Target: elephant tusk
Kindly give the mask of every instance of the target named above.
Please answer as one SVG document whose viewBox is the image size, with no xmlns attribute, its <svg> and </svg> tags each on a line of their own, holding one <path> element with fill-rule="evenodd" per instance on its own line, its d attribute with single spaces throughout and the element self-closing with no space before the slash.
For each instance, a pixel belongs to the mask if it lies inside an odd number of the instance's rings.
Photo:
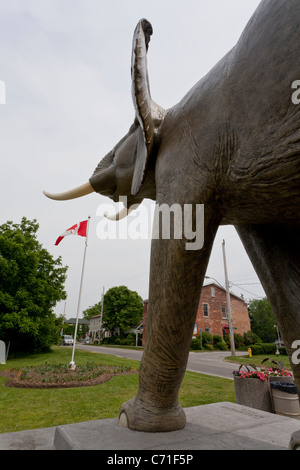
<svg viewBox="0 0 300 470">
<path fill-rule="evenodd" d="M 62 193 L 54 194 L 43 191 L 44 195 L 50 199 L 63 201 L 78 198 L 89 194 L 95 191 L 89 182 L 78 187 Z"/>
<path fill-rule="evenodd" d="M 118 221 L 123 219 L 127 217 L 132 211 L 130 208 L 128 209 L 125 207 L 124 207 L 117 213 L 112 215 L 108 215 L 107 212 L 103 215 L 109 220 L 114 221 Z"/>
<path fill-rule="evenodd" d="M 137 203 L 128 208 L 124 206 L 118 213 L 112 215 L 108 215 L 106 211 L 104 214 L 104 215 L 108 220 L 117 221 L 121 220 L 125 218 L 131 213 L 135 210 L 137 209 L 140 204 L 141 203 Z"/>
</svg>

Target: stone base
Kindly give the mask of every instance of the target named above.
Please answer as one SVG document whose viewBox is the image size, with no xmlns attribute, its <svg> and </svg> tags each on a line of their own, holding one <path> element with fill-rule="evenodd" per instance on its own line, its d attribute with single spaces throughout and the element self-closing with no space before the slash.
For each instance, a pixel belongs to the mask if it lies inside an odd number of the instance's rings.
<svg viewBox="0 0 300 470">
<path fill-rule="evenodd" d="M 161 433 L 147 433 L 133 431 L 119 427 L 117 419 L 110 419 L 63 426 L 59 426 L 56 430 L 54 442 L 54 448 L 60 450 L 178 450 L 288 450 L 292 432 L 300 430 L 300 424 L 295 420 L 239 405 L 225 402 L 185 409 L 187 424 L 183 430 Z"/>
<path fill-rule="evenodd" d="M 115 456 L 114 450 L 134 451 L 132 455 L 142 454 L 148 451 L 176 451 L 176 455 L 179 451 L 216 450 L 288 450 L 292 434 L 298 432 L 294 437 L 294 444 L 299 441 L 300 424 L 298 420 L 293 419 L 228 402 L 224 402 L 185 409 L 187 424 L 185 428 L 179 431 L 160 433 L 148 433 L 133 431 L 120 427 L 117 419 L 108 419 L 92 421 L 42 429 L 0 434 L 0 450 L 72 450 L 105 450 L 101 458 L 106 459 L 107 455 Z"/>
</svg>

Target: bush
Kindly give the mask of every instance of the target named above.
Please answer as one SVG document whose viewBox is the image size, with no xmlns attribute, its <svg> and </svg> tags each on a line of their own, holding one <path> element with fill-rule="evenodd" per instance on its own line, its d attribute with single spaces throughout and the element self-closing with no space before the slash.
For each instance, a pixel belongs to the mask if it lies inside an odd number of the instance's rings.
<svg viewBox="0 0 300 470">
<path fill-rule="evenodd" d="M 221 350 L 225 351 L 225 350 L 229 349 L 228 348 L 225 342 L 223 341 L 220 342 L 215 344 L 214 345 L 214 349 Z"/>
<path fill-rule="evenodd" d="M 204 347 L 207 343 L 208 344 L 212 345 L 213 343 L 213 338 L 212 334 L 205 331 L 203 331 L 202 334 L 202 344 Z M 199 335 L 196 337 L 200 339 L 200 335 Z"/>
<path fill-rule="evenodd" d="M 125 343 L 124 344 L 131 346 L 135 346 L 136 342 L 136 340 L 135 336 L 131 333 L 130 334 L 129 333 L 125 339 Z"/>
<path fill-rule="evenodd" d="M 244 336 L 244 342 L 246 346 L 253 346 L 251 345 L 262 343 L 262 341 L 256 334 L 251 331 L 247 332 L 245 332 L 243 336 Z"/>
<path fill-rule="evenodd" d="M 201 343 L 199 339 L 197 338 L 193 338 L 191 344 L 191 349 L 194 350 L 201 350 Z"/>
<path fill-rule="evenodd" d="M 216 344 L 223 341 L 222 337 L 219 335 L 213 335 L 213 344 Z"/>
<path fill-rule="evenodd" d="M 220 335 L 213 335 L 213 345 L 214 349 L 223 350 L 227 350 L 227 347 L 224 341 Z"/>
<path fill-rule="evenodd" d="M 262 343 L 258 344 L 255 344 L 251 346 L 252 352 L 253 355 L 270 354 L 275 354 L 277 350 L 276 344 L 272 343 Z"/>
<path fill-rule="evenodd" d="M 112 337 L 106 337 L 101 340 L 101 343 L 104 344 L 115 344 L 115 338 L 117 337 L 113 336 L 110 336 Z"/>
<path fill-rule="evenodd" d="M 234 337 L 235 345 L 236 349 L 245 349 L 246 347 L 245 343 L 244 336 L 238 333 L 234 333 Z"/>
<path fill-rule="evenodd" d="M 279 347 L 278 349 L 281 355 L 287 355 L 287 351 L 285 347 Z"/>
<path fill-rule="evenodd" d="M 261 345 L 259 344 L 253 344 L 255 345 L 251 345 L 252 355 L 259 355 L 263 354 L 263 349 Z"/>
<path fill-rule="evenodd" d="M 264 353 L 265 354 L 275 354 L 277 350 L 277 347 L 275 343 L 262 343 L 261 346 L 263 347 Z"/>
<path fill-rule="evenodd" d="M 127 335 L 117 335 L 105 338 L 104 337 L 101 343 L 103 344 L 107 344 L 124 345 L 135 346 L 136 344 L 136 339 L 134 334 L 130 333 L 126 336 Z"/>
<path fill-rule="evenodd" d="M 214 349 L 212 344 L 208 343 L 207 343 L 203 345 L 205 346 L 204 347 L 205 349 L 213 351 L 213 349 Z"/>
</svg>

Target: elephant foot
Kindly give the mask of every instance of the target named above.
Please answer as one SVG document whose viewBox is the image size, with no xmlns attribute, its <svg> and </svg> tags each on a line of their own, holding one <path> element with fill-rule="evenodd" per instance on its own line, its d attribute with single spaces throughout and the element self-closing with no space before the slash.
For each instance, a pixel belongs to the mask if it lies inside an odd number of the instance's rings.
<svg viewBox="0 0 300 470">
<path fill-rule="evenodd" d="M 290 450 L 300 450 L 300 431 L 297 431 L 293 433 L 290 440 L 289 447 Z"/>
<path fill-rule="evenodd" d="M 119 418 L 119 425 L 122 427 L 126 427 L 132 430 L 146 432 L 166 432 L 178 430 L 184 428 L 186 423 L 186 417 L 184 411 L 178 403 L 175 407 L 169 408 L 158 408 L 144 402 L 137 398 L 131 400 L 124 403 L 120 409 Z"/>
</svg>

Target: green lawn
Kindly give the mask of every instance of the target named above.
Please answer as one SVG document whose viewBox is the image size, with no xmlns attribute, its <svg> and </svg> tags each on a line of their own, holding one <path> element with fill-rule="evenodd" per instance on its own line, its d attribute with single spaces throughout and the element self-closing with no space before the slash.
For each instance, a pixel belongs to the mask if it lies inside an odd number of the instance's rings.
<svg viewBox="0 0 300 470">
<path fill-rule="evenodd" d="M 92 420 L 117 417 L 122 403 L 136 395 L 138 387 L 138 374 L 134 375 L 117 376 L 103 384 L 94 386 L 59 389 L 41 389 L 12 388 L 4 386 L 6 379 L 0 376 L 0 433 L 55 426 L 59 425 Z M 232 380 L 195 373 L 187 371 L 182 384 L 179 396 L 179 401 L 183 407 L 188 407 L 223 401 L 235 402 L 234 384 Z M 0 365 L 0 371 L 6 368 L 20 367 L 47 363 L 69 363 L 71 358 L 71 349 L 64 347 L 55 347 L 52 353 L 32 356 L 21 359 L 9 360 L 6 365 Z M 75 354 L 75 360 L 76 364 L 92 361 L 115 365 L 127 365 L 138 368 L 139 361 L 128 360 L 112 356 L 77 350 Z"/>
<path fill-rule="evenodd" d="M 238 366 L 241 364 L 245 364 L 249 365 L 253 364 L 256 366 L 260 366 L 265 358 L 269 358 L 271 360 L 267 362 L 263 364 L 263 367 L 270 367 L 275 364 L 270 363 L 272 362 L 270 361 L 275 361 L 276 362 L 281 361 L 285 369 L 291 370 L 291 367 L 287 355 L 256 355 L 251 358 L 247 356 L 239 356 L 237 355 L 236 357 L 230 356 L 226 357 L 225 361 L 228 361 L 233 362 L 238 364 Z"/>
</svg>

